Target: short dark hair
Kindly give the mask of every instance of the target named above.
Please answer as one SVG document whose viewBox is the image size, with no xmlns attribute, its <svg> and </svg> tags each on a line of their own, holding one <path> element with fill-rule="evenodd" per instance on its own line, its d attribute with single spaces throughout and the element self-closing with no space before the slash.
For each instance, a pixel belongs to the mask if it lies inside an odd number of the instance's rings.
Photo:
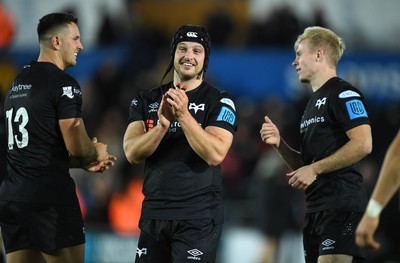
<svg viewBox="0 0 400 263">
<path fill-rule="evenodd" d="M 39 41 L 44 39 L 45 35 L 52 30 L 58 27 L 60 27 L 70 23 L 73 23 L 78 24 L 78 20 L 74 15 L 67 13 L 51 13 L 42 17 L 39 21 L 39 23 L 37 27 L 37 30 Z"/>
</svg>

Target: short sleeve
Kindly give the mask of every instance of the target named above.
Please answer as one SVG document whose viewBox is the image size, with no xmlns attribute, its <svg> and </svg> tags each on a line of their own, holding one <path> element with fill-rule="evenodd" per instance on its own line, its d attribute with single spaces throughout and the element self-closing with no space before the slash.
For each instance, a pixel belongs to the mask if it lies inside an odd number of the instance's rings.
<svg viewBox="0 0 400 263">
<path fill-rule="evenodd" d="M 370 124 L 369 122 L 368 111 L 366 103 L 360 91 L 359 91 L 353 87 L 341 87 L 334 90 L 333 99 L 330 108 L 331 113 L 334 117 L 339 125 L 346 131 L 363 124 Z"/>
<path fill-rule="evenodd" d="M 135 121 L 142 120 L 144 121 L 145 119 L 144 111 L 143 106 L 144 104 L 143 97 L 139 95 L 133 98 L 130 104 L 129 112 L 128 123 L 129 124 Z"/>
<path fill-rule="evenodd" d="M 236 115 L 236 108 L 234 103 L 230 95 L 225 91 L 220 92 L 218 97 L 210 112 L 210 116 L 209 121 L 207 126 L 216 126 L 227 130 L 233 133 L 237 130 Z"/>
<path fill-rule="evenodd" d="M 56 88 L 57 103 L 56 104 L 58 119 L 78 118 L 82 118 L 82 94 L 81 89 L 78 83 L 72 79 L 67 78 L 55 84 Z"/>
</svg>

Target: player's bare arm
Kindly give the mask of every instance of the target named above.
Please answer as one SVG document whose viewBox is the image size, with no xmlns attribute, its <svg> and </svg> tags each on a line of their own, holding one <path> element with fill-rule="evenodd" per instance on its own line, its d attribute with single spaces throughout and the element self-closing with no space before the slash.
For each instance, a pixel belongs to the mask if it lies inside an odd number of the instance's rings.
<svg viewBox="0 0 400 263">
<path fill-rule="evenodd" d="M 400 152 L 400 133 L 399 131 L 390 146 L 385 157 L 378 179 L 376 186 L 373 192 L 371 197 L 381 205 L 386 206 L 389 201 L 395 193 L 400 187 L 400 164 L 399 160 Z"/>
<path fill-rule="evenodd" d="M 139 163 L 145 159 L 149 156 L 154 153 L 162 139 L 165 135 L 169 128 L 162 125 L 157 125 L 148 132 L 145 131 L 145 126 L 143 121 L 136 121 L 129 124 L 125 133 L 123 141 L 123 147 L 125 155 L 127 159 L 130 163 L 135 164 Z"/>
<path fill-rule="evenodd" d="M 166 100 L 172 109 L 174 115 L 181 125 L 183 131 L 192 149 L 204 160 L 210 165 L 215 166 L 220 164 L 224 160 L 233 140 L 233 134 L 226 130 L 215 126 L 209 126 L 205 128 L 202 128 L 193 117 L 188 110 L 188 98 L 184 90 L 171 89 L 168 90 Z"/>
<path fill-rule="evenodd" d="M 181 115 L 179 119 L 182 129 L 190 145 L 195 152 L 205 161 L 210 165 L 215 166 L 220 164 L 224 159 L 232 143 L 233 139 L 233 134 L 226 130 L 215 126 L 209 126 L 204 129 L 201 127 L 188 111 L 186 113 Z"/>
<path fill-rule="evenodd" d="M 400 156 L 400 131 L 398 133 L 388 148 L 378 179 L 365 214 L 357 228 L 356 233 L 356 242 L 358 246 L 366 248 L 375 249 L 380 248 L 380 243 L 375 240 L 374 237 L 375 232 L 379 225 L 380 214 L 381 210 L 385 207 L 394 194 L 400 187 L 400 163 L 398 160 L 398 156 Z M 378 208 L 374 208 L 373 206 L 378 206 Z M 372 211 L 378 209 L 378 211 Z"/>
<path fill-rule="evenodd" d="M 59 120 L 59 124 L 62 135 L 67 149 L 71 156 L 75 158 L 79 159 L 82 165 L 86 165 L 96 161 L 99 162 L 104 161 L 108 159 L 107 145 L 102 143 L 94 142 L 88 137 L 82 118 L 71 118 Z"/>
<path fill-rule="evenodd" d="M 162 139 L 166 134 L 171 123 L 175 118 L 173 114 L 171 106 L 167 103 L 167 95 L 164 95 L 161 102 L 158 110 L 159 124 L 147 132 L 143 121 L 136 121 L 129 124 L 125 133 L 123 141 L 123 147 L 125 155 L 128 161 L 132 164 L 136 164 L 141 162 L 151 155 L 155 152 Z"/>
<path fill-rule="evenodd" d="M 372 150 L 372 138 L 370 125 L 364 124 L 351 129 L 348 131 L 346 133 L 349 139 L 349 141 L 337 151 L 331 155 L 312 164 L 313 168 L 317 175 L 332 172 L 350 166 L 359 161 L 369 154 Z"/>
<path fill-rule="evenodd" d="M 261 137 L 262 141 L 269 145 L 273 146 L 282 159 L 288 166 L 289 168 L 293 169 L 297 169 L 303 165 L 300 152 L 292 148 L 281 138 L 279 130 L 276 125 L 272 122 L 268 116 L 263 117 L 265 121 L 262 125 L 260 132 Z"/>
</svg>

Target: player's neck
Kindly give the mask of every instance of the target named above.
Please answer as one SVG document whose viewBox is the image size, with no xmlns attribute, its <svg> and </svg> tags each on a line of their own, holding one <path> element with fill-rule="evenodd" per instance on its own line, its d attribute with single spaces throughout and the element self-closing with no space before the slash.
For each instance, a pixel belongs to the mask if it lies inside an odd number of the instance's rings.
<svg viewBox="0 0 400 263">
<path fill-rule="evenodd" d="M 185 91 L 189 91 L 194 89 L 198 87 L 203 81 L 202 77 L 198 78 L 194 78 L 189 80 L 182 80 L 178 77 L 174 77 L 174 78 L 173 82 L 176 87 L 177 83 L 180 83 L 187 87 L 187 90 Z"/>
<path fill-rule="evenodd" d="M 45 51 L 41 51 L 37 60 L 39 62 L 47 62 L 52 63 L 62 70 L 66 69 L 65 68 L 64 63 L 63 63 L 61 58 L 58 55 L 58 53 L 50 53 Z"/>
<path fill-rule="evenodd" d="M 321 87 L 330 79 L 337 76 L 336 71 L 336 69 L 330 68 L 315 74 L 315 78 L 310 81 L 310 84 L 312 88 L 313 92 L 315 92 Z"/>
</svg>

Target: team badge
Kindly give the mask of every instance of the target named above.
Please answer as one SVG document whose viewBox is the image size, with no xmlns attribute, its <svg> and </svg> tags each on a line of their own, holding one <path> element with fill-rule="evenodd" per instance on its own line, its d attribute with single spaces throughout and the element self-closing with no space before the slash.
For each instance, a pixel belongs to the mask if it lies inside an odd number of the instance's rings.
<svg viewBox="0 0 400 263">
<path fill-rule="evenodd" d="M 197 105 L 194 103 L 190 103 L 188 108 L 189 110 L 193 109 L 195 113 L 196 114 L 198 110 L 204 111 L 205 109 L 205 105 L 204 103 Z"/>
</svg>

